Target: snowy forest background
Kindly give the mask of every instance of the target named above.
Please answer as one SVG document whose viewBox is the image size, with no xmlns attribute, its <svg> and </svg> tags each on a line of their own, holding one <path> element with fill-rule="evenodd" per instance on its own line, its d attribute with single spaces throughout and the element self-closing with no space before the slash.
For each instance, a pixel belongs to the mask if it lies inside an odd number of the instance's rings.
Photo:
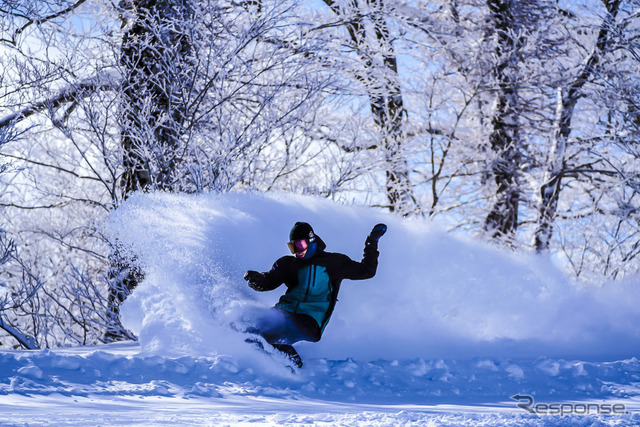
<svg viewBox="0 0 640 427">
<path fill-rule="evenodd" d="M 310 194 L 344 203 L 371 206 L 405 216 L 427 217 L 448 230 L 475 236 L 519 252 L 537 252 L 551 257 L 579 281 L 599 285 L 636 274 L 640 266 L 640 1 L 636 0 L 482 0 L 246 0 L 0 0 L 0 285 L 0 348 L 45 347 L 98 343 L 127 337 L 118 320 L 118 305 L 144 273 L 106 237 L 102 225 L 107 215 L 137 190 L 188 193 L 244 191 Z"/>
</svg>

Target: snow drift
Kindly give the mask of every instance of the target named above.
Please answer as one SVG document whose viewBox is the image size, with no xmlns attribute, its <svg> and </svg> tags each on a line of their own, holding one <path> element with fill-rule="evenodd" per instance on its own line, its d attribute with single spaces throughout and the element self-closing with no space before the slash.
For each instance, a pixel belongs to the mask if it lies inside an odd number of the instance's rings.
<svg viewBox="0 0 640 427">
<path fill-rule="evenodd" d="M 399 218 L 373 209 L 339 205 L 325 199 L 284 194 L 269 195 L 239 194 L 189 196 L 157 193 L 133 196 L 111 215 L 107 233 L 142 266 L 146 277 L 122 306 L 123 324 L 139 335 L 142 353 L 169 355 L 230 355 L 240 359 L 255 358 L 254 352 L 231 326 L 241 323 L 250 311 L 274 305 L 284 288 L 261 294 L 249 289 L 241 276 L 248 268 L 266 272 L 277 258 L 287 253 L 288 232 L 295 221 L 308 221 L 326 243 L 328 251 L 341 252 L 360 261 L 365 238 L 374 224 L 386 222 L 390 229 L 380 242 L 380 263 L 376 277 L 366 281 L 344 281 L 334 314 L 321 342 L 296 345 L 304 358 L 354 358 L 359 360 L 433 358 L 513 357 L 556 357 L 588 359 L 626 358 L 638 355 L 640 334 L 635 326 L 640 322 L 640 289 L 631 281 L 592 287 L 575 284 L 543 257 L 501 251 L 486 244 L 445 233 L 426 220 Z"/>
<path fill-rule="evenodd" d="M 370 209 L 337 205 L 323 199 L 285 195 L 258 196 L 250 194 L 200 195 L 138 194 L 113 213 L 105 231 L 144 269 L 145 278 L 122 306 L 123 322 L 140 336 L 140 342 L 36 351 L 0 351 L 0 425 L 195 425 L 244 424 L 401 425 L 581 425 L 638 425 L 640 418 L 640 362 L 637 357 L 638 292 L 633 281 L 592 288 L 575 285 L 543 258 L 501 251 L 481 243 L 443 233 L 427 221 L 401 219 Z M 321 342 L 298 344 L 306 365 L 294 374 L 284 367 L 284 357 L 267 357 L 244 342 L 244 335 L 235 331 L 247 315 L 274 305 L 283 289 L 260 294 L 249 289 L 241 277 L 246 269 L 268 270 L 274 260 L 285 253 L 289 228 L 297 220 L 309 220 L 331 249 L 359 259 L 366 235 L 375 223 L 385 221 L 390 229 L 381 242 L 379 271 L 374 279 L 360 282 L 344 281 L 337 308 Z M 551 405 L 563 404 L 563 415 L 534 414 L 518 404 L 534 401 L 548 414 Z M 623 408 L 614 414 L 600 411 L 602 406 Z"/>
</svg>

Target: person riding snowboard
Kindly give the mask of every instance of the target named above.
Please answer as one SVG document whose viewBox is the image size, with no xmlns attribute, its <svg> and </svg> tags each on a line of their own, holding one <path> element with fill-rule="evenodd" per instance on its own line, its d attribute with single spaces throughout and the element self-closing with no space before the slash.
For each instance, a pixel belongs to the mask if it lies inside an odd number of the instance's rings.
<svg viewBox="0 0 640 427">
<path fill-rule="evenodd" d="M 319 341 L 332 314 L 336 303 L 340 285 L 343 279 L 360 280 L 372 278 L 376 274 L 378 262 L 378 241 L 385 234 L 387 226 L 383 224 L 375 225 L 365 242 L 364 255 L 361 262 L 354 261 L 344 254 L 327 252 L 325 244 L 307 222 L 296 222 L 290 232 L 288 245 L 293 256 L 284 256 L 276 261 L 270 271 L 263 273 L 251 270 L 245 273 L 244 278 L 252 289 L 259 291 L 269 291 L 277 288 L 284 283 L 287 288 L 286 292 L 268 314 L 257 320 L 255 325 L 246 330 L 261 336 L 276 349 L 286 354 L 298 367 L 302 367 L 302 360 L 292 345 L 301 340 L 313 342 Z"/>
</svg>

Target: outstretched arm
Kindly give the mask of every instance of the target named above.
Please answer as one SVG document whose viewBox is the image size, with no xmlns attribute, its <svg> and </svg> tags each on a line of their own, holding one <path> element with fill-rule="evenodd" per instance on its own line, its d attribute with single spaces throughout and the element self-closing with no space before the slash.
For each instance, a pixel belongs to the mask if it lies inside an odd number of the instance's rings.
<svg viewBox="0 0 640 427">
<path fill-rule="evenodd" d="M 378 259 L 379 254 L 378 249 L 378 241 L 385 233 L 388 227 L 384 224 L 377 224 L 372 230 L 365 242 L 364 254 L 361 262 L 357 262 L 347 258 L 344 268 L 344 278 L 348 279 L 357 280 L 368 279 L 374 277 L 377 271 Z"/>
<path fill-rule="evenodd" d="M 284 267 L 283 269 L 284 257 L 274 263 L 270 271 L 265 273 L 250 270 L 245 273 L 244 278 L 248 283 L 249 287 L 257 291 L 268 291 L 273 290 L 280 286 L 284 281 Z"/>
</svg>

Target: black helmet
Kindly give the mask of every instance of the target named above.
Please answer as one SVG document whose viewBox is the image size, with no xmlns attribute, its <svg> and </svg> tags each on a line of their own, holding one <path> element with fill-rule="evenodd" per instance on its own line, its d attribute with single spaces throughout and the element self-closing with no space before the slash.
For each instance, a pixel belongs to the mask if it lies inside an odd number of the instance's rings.
<svg viewBox="0 0 640 427">
<path fill-rule="evenodd" d="M 303 222 L 296 222 L 292 228 L 289 235 L 289 240 L 292 241 L 305 240 L 309 243 L 315 242 L 315 234 L 312 228 L 309 223 Z"/>
</svg>

